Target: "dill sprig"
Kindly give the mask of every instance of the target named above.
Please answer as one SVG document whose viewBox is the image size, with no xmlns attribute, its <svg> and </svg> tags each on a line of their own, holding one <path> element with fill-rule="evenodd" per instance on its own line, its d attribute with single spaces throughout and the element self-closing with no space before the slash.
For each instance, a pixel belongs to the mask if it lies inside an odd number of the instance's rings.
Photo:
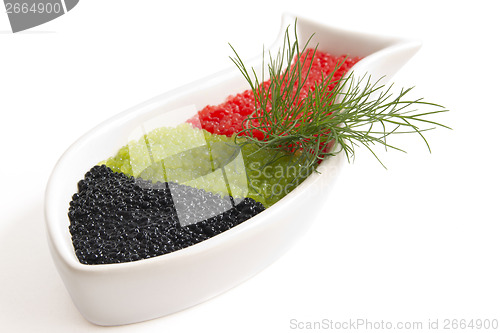
<svg viewBox="0 0 500 333">
<path fill-rule="evenodd" d="M 248 82 L 255 97 L 255 110 L 242 124 L 242 129 L 237 135 L 244 134 L 247 143 L 253 143 L 262 148 L 295 154 L 300 157 L 300 166 L 307 168 L 315 168 L 322 159 L 339 153 L 339 147 L 346 155 L 348 160 L 354 159 L 356 147 L 365 146 L 383 166 L 372 146 L 379 144 L 388 149 L 405 150 L 388 143 L 387 138 L 391 134 L 416 133 L 421 137 L 430 151 L 430 147 L 423 133 L 437 127 L 450 128 L 444 125 L 428 119 L 429 116 L 448 111 L 441 105 L 427 102 L 422 99 L 412 100 L 406 98 L 413 88 L 403 89 L 397 94 L 392 93 L 392 85 L 387 87 L 378 80 L 374 82 L 368 77 L 355 78 L 352 73 L 334 81 L 334 73 L 343 63 L 338 64 L 331 74 L 323 77 L 303 99 L 300 95 L 308 78 L 317 48 L 307 49 L 311 36 L 301 51 L 298 42 L 297 29 L 295 24 L 293 43 L 287 28 L 282 48 L 278 50 L 276 58 L 269 54 L 269 61 L 267 67 L 269 79 L 264 82 L 265 72 L 264 56 L 260 80 L 253 66 L 249 72 L 234 48 L 230 45 L 235 55 L 232 60 Z M 421 112 L 411 107 L 416 105 L 435 106 L 435 111 Z M 311 62 L 301 61 L 301 56 L 311 56 Z"/>
</svg>

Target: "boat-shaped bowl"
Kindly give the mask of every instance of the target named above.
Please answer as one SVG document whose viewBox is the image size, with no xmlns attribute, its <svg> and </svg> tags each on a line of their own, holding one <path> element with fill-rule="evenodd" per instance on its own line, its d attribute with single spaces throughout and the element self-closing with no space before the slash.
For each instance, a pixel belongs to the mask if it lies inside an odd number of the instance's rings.
<svg viewBox="0 0 500 333">
<path fill-rule="evenodd" d="M 319 173 L 314 173 L 295 189 L 272 207 L 229 230 L 200 243 L 172 253 L 133 262 L 97 265 L 81 264 L 75 254 L 69 229 L 68 207 L 72 196 L 77 190 L 77 183 L 93 165 L 113 155 L 128 142 L 131 133 L 143 124 L 159 117 L 167 118 L 175 125 L 188 119 L 204 106 L 223 102 L 227 96 L 248 89 L 247 83 L 235 67 L 159 96 L 108 119 L 84 135 L 67 149 L 55 166 L 46 190 L 45 214 L 49 247 L 56 267 L 76 307 L 87 320 L 98 325 L 119 325 L 143 321 L 166 315 L 192 306 L 209 299 L 237 285 L 259 272 L 278 258 L 303 234 L 315 218 L 314 213 L 320 210 L 344 161 L 343 153 L 325 160 L 319 167 Z M 342 30 L 297 17 L 297 31 L 301 44 L 314 34 L 309 46 L 319 44 L 319 49 L 334 55 L 346 54 L 364 58 L 351 69 L 358 73 L 369 73 L 373 78 L 390 77 L 420 48 L 420 42 Z M 285 14 L 282 19 L 282 28 L 276 43 L 268 49 L 273 53 L 280 45 L 286 28 L 294 25 L 296 16 Z M 257 67 L 261 65 L 259 60 L 249 64 Z"/>
</svg>

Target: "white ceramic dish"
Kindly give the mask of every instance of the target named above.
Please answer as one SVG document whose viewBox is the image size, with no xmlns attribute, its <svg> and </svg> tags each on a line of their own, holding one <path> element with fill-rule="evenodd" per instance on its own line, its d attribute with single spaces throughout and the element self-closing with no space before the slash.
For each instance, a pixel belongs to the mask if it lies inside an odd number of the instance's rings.
<svg viewBox="0 0 500 333">
<path fill-rule="evenodd" d="M 260 271 L 278 258 L 302 235 L 314 219 L 314 214 L 323 203 L 324 195 L 317 195 L 322 191 L 330 190 L 344 160 L 342 153 L 321 163 L 320 172 L 312 175 L 286 197 L 269 209 L 232 229 L 203 242 L 176 252 L 136 262 L 102 265 L 82 265 L 75 255 L 69 231 L 68 208 L 71 197 L 76 191 L 76 184 L 90 168 L 98 162 L 114 155 L 119 148 L 127 143 L 131 132 L 139 125 L 145 123 L 152 118 L 167 114 L 173 119 L 178 116 L 177 122 L 187 119 L 206 104 L 219 104 L 227 96 L 247 89 L 247 85 L 238 70 L 234 68 L 157 97 L 120 114 L 104 122 L 83 136 L 66 151 L 56 165 L 47 187 L 45 209 L 49 245 L 56 266 L 75 305 L 86 319 L 98 325 L 117 325 L 138 322 L 166 315 L 189 307 L 209 299 L 237 285 Z M 346 54 L 365 58 L 353 67 L 357 73 L 369 73 L 376 78 L 383 76 L 390 77 L 420 48 L 419 42 L 352 32 L 329 27 L 298 17 L 297 26 L 300 41 L 305 40 L 314 32 L 310 46 L 319 43 L 319 49 L 334 54 Z M 284 15 L 282 21 L 282 31 L 271 51 L 279 48 L 286 27 L 294 25 L 295 16 Z M 261 60 L 249 64 L 258 67 Z"/>
</svg>

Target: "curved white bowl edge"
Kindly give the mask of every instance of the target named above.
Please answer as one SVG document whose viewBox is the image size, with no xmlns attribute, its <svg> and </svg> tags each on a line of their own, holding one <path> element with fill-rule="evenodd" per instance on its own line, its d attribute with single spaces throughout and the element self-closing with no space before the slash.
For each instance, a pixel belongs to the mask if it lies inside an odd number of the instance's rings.
<svg viewBox="0 0 500 333">
<path fill-rule="evenodd" d="M 76 183 L 91 166 L 103 159 L 114 154 L 119 147 L 127 142 L 123 140 L 137 123 L 154 115 L 190 104 L 197 106 L 219 103 L 229 94 L 238 92 L 247 88 L 238 71 L 234 69 L 224 71 L 157 97 L 128 110 L 104 122 L 77 140 L 63 155 L 57 163 L 47 185 L 45 212 L 49 245 L 56 266 L 75 304 L 86 319 L 100 325 L 119 325 L 152 319 L 192 306 L 230 289 L 260 271 L 279 257 L 303 234 L 313 220 L 310 212 L 318 211 L 344 160 L 342 154 L 324 161 L 318 170 L 322 173 L 312 175 L 295 190 L 271 208 L 248 221 L 211 239 L 171 254 L 130 263 L 106 265 L 83 265 L 79 263 L 74 253 L 68 228 L 67 209 L 71 194 L 76 192 Z M 365 57 L 355 67 L 357 73 L 369 72 L 375 77 L 383 76 L 387 79 L 405 63 L 420 47 L 419 42 L 376 36 L 336 29 L 298 18 L 299 37 L 315 32 L 311 44 L 320 42 L 321 50 L 338 54 L 347 54 Z M 272 49 L 279 47 L 286 27 L 293 25 L 296 16 L 285 14 L 282 20 L 282 29 Z M 90 162 L 88 157 L 97 155 L 88 148 L 98 146 L 101 158 Z M 249 63 L 257 67 L 259 63 L 254 61 Z M 319 191 L 324 193 L 318 198 Z"/>
</svg>

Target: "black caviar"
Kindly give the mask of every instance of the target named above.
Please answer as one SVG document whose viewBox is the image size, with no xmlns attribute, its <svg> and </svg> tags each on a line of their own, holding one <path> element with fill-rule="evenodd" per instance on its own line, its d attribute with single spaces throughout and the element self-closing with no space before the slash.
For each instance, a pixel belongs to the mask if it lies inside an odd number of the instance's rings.
<svg viewBox="0 0 500 333">
<path fill-rule="evenodd" d="M 231 197 L 221 198 L 217 195 L 198 189 L 173 183 L 154 183 L 115 172 L 106 166 L 102 165 L 93 167 L 78 184 L 78 192 L 73 195 L 68 214 L 70 221 L 69 227 L 76 255 L 82 264 L 106 264 L 135 261 L 173 252 L 200 242 L 227 230 L 263 211 L 264 208 L 262 204 L 250 198 L 240 199 L 238 203 Z M 181 227 L 179 206 L 194 208 L 198 216 L 209 216 L 198 222 Z M 179 201 L 179 197 L 189 201 L 189 205 Z"/>
</svg>

